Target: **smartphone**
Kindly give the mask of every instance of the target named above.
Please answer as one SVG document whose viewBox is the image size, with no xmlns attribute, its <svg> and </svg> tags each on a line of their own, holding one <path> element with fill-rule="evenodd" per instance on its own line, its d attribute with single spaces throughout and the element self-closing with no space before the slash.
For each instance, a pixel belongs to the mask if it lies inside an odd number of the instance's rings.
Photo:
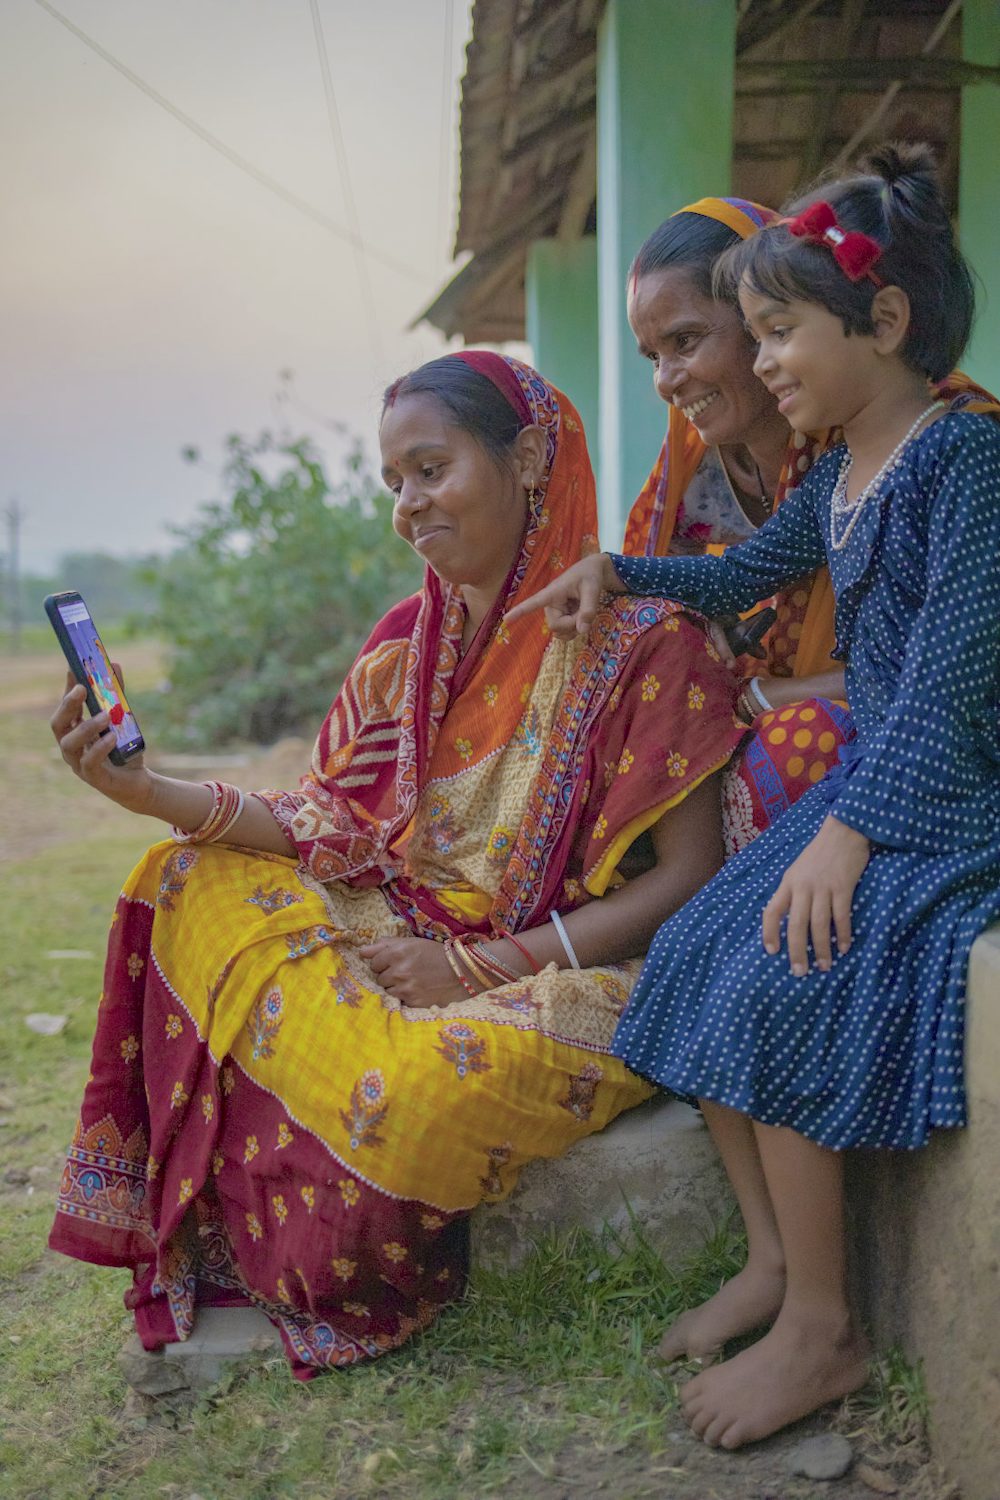
<svg viewBox="0 0 1000 1500">
<path fill-rule="evenodd" d="M 761 657 L 765 654 L 760 648 L 760 642 L 763 636 L 777 620 L 777 612 L 772 606 L 766 606 L 747 618 L 737 621 L 731 626 L 726 628 L 726 637 L 734 656 L 749 654 Z"/>
<path fill-rule="evenodd" d="M 107 710 L 112 732 L 117 744 L 108 757 L 115 765 L 122 765 L 145 748 L 144 739 L 85 602 L 80 594 L 73 590 L 46 596 L 44 607 L 61 645 L 72 673 L 87 690 L 87 704 L 91 715 Z"/>
</svg>

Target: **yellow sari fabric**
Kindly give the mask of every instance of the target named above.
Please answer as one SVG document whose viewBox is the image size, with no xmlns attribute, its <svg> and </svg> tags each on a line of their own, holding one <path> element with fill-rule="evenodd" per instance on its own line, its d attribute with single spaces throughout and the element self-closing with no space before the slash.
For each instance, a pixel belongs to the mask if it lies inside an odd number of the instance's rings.
<svg viewBox="0 0 1000 1500">
<path fill-rule="evenodd" d="M 268 860 L 233 849 L 201 849 L 170 914 L 159 923 L 155 962 L 164 983 L 177 997 L 178 1018 L 196 1029 L 216 1066 L 234 1068 L 284 1108 L 291 1132 L 305 1130 L 326 1145 L 332 1167 L 399 1199 L 414 1199 L 445 1213 L 470 1209 L 485 1197 L 499 1199 L 513 1186 L 521 1166 L 534 1157 L 554 1157 L 653 1091 L 605 1051 L 638 965 L 582 971 L 547 969 L 539 976 L 439 1010 L 408 1009 L 384 992 L 357 950 L 364 942 L 404 931 L 378 891 L 308 889 L 298 882 L 294 860 Z M 174 845 L 154 846 L 125 887 L 124 901 L 155 904 Z M 268 914 L 252 903 L 262 886 L 293 891 L 302 898 Z M 252 1128 L 240 1143 L 252 1164 L 264 1132 Z M 165 1068 L 159 1084 L 167 1099 L 178 1080 Z M 288 1202 L 289 1213 L 308 1217 L 303 1202 Z"/>
</svg>

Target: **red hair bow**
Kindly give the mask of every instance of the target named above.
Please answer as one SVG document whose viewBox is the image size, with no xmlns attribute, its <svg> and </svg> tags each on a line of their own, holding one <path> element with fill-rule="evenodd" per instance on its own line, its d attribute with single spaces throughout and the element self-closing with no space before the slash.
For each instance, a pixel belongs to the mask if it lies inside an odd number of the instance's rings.
<svg viewBox="0 0 1000 1500">
<path fill-rule="evenodd" d="M 784 221 L 791 234 L 808 242 L 827 245 L 838 265 L 853 283 L 867 276 L 878 288 L 885 284 L 871 270 L 882 254 L 882 247 L 872 238 L 862 233 L 843 230 L 837 220 L 833 207 L 827 201 L 816 201 L 795 218 Z"/>
</svg>

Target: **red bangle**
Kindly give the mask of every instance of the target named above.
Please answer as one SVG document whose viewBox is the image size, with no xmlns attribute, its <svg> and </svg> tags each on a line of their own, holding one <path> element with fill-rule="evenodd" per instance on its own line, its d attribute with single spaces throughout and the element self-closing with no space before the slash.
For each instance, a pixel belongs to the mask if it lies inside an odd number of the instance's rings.
<svg viewBox="0 0 1000 1500">
<path fill-rule="evenodd" d="M 528 962 L 534 974 L 540 973 L 541 967 L 530 952 L 521 941 L 510 932 L 503 932 L 501 935 L 511 942 L 518 949 Z"/>
</svg>

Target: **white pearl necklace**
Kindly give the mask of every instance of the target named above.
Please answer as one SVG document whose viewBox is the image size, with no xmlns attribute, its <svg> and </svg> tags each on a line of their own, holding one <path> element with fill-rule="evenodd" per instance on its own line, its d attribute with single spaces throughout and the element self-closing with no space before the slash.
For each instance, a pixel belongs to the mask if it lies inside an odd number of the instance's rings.
<svg viewBox="0 0 1000 1500">
<path fill-rule="evenodd" d="M 830 537 L 833 550 L 842 550 L 849 538 L 865 505 L 878 491 L 882 482 L 895 467 L 904 449 L 928 417 L 946 404 L 935 399 L 916 419 L 876 474 L 853 501 L 848 501 L 846 494 L 848 479 L 854 457 L 848 449 L 841 464 L 831 499 Z M 849 519 L 845 528 L 838 538 L 836 531 L 836 517 L 848 515 Z"/>
</svg>

